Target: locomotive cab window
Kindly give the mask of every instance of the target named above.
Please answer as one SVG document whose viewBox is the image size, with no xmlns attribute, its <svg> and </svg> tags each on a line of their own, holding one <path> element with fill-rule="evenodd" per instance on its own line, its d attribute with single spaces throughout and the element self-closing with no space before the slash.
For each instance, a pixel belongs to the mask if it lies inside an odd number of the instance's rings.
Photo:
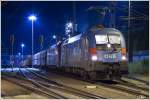
<svg viewBox="0 0 150 100">
<path fill-rule="evenodd" d="M 112 44 L 120 44 L 120 36 L 118 35 L 110 35 L 108 36 L 109 38 L 109 42 Z"/>
<path fill-rule="evenodd" d="M 97 44 L 106 44 L 108 41 L 107 35 L 95 35 L 96 43 Z"/>
<path fill-rule="evenodd" d="M 120 35 L 110 34 L 109 35 L 107 34 L 105 35 L 95 35 L 97 49 L 100 50 L 105 50 L 113 47 L 117 50 L 115 51 L 120 51 L 121 46 L 120 45 L 121 41 L 120 40 Z"/>
</svg>

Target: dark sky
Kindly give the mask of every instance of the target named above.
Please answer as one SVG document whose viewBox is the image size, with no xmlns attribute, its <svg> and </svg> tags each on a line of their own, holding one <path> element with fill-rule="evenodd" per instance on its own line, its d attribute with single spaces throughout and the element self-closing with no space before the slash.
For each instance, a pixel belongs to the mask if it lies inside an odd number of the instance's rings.
<svg viewBox="0 0 150 100">
<path fill-rule="evenodd" d="M 14 49 L 14 53 L 16 54 L 21 51 L 20 43 L 21 45 L 22 41 L 25 45 L 24 51 L 26 55 L 31 53 L 31 23 L 28 19 L 29 15 L 34 13 L 37 17 L 37 21 L 34 24 L 34 45 L 35 43 L 34 51 L 37 52 L 40 50 L 39 41 L 39 35 L 44 35 L 44 40 L 45 38 L 44 45 L 44 49 L 51 45 L 55 42 L 52 38 L 52 35 L 55 34 L 58 36 L 64 36 L 65 28 L 65 23 L 70 20 L 73 19 L 73 2 L 69 1 L 63 2 L 52 1 L 46 2 L 48 1 L 40 2 L 24 1 L 20 2 L 16 1 L 11 1 L 7 2 L 3 2 L 1 3 L 2 11 L 1 15 L 2 27 L 2 37 L 1 42 L 2 44 L 2 48 L 9 48 L 11 47 L 9 38 L 11 34 L 14 34 L 15 38 Z M 79 32 L 83 32 L 86 30 L 87 26 L 87 19 L 88 13 L 87 15 L 86 9 L 90 7 L 91 6 L 109 6 L 110 2 L 97 2 L 85 2 L 77 1 L 79 2 L 75 2 L 76 6 L 76 22 L 78 25 L 78 30 Z M 116 25 L 117 23 L 119 27 L 122 22 L 118 19 L 120 15 L 121 16 L 126 15 L 128 14 L 127 10 L 121 11 L 120 9 L 124 8 L 128 8 L 128 2 L 124 2 L 123 1 L 119 2 L 116 2 L 117 9 L 116 12 Z M 148 10 L 148 9 L 147 5 L 146 7 L 139 5 L 141 6 L 137 8 L 143 7 L 143 8 L 138 10 L 140 13 L 140 10 L 141 10 L 143 14 L 145 10 L 147 14 Z M 110 20 L 109 16 L 110 15 L 106 16 L 104 20 L 104 24 L 107 26 L 108 25 Z M 147 1 L 146 6 L 148 3 Z M 142 4 L 145 5 L 145 3 Z"/>
</svg>

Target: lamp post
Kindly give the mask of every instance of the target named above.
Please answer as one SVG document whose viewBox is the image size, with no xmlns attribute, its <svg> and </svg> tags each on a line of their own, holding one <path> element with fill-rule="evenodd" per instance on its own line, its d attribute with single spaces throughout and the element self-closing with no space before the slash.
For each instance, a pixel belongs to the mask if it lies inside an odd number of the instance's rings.
<svg viewBox="0 0 150 100">
<path fill-rule="evenodd" d="M 23 43 L 21 44 L 22 52 L 22 64 L 23 62 L 23 49 L 25 45 Z"/>
<path fill-rule="evenodd" d="M 19 63 L 21 62 L 20 57 L 21 53 L 19 51 L 18 56 L 18 66 L 22 65 Z"/>
<path fill-rule="evenodd" d="M 33 58 L 34 50 L 33 52 L 34 48 L 34 40 L 33 42 L 34 34 L 34 29 L 33 24 L 35 20 L 36 22 L 37 17 L 36 19 L 36 16 L 32 15 L 27 18 L 32 22 L 32 62 L 33 62 Z M 32 64 L 32 69 L 33 67 L 33 63 Z"/>
<path fill-rule="evenodd" d="M 132 60 L 132 56 L 131 51 L 132 50 L 130 46 L 130 21 L 131 13 L 130 12 L 131 8 L 131 4 L 130 0 L 128 2 L 128 54 L 129 62 L 133 61 Z"/>
</svg>

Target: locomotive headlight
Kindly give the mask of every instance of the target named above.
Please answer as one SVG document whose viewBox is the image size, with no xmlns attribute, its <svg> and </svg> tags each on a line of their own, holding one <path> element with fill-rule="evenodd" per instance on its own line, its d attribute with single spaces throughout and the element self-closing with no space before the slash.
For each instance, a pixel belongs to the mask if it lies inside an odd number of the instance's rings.
<svg viewBox="0 0 150 100">
<path fill-rule="evenodd" d="M 92 59 L 91 57 L 92 61 L 97 61 L 97 55 L 92 55 Z"/>
<path fill-rule="evenodd" d="M 107 46 L 109 49 L 111 46 L 111 44 L 108 43 Z"/>
<path fill-rule="evenodd" d="M 123 55 L 122 58 L 122 60 L 126 60 L 126 56 Z"/>
</svg>

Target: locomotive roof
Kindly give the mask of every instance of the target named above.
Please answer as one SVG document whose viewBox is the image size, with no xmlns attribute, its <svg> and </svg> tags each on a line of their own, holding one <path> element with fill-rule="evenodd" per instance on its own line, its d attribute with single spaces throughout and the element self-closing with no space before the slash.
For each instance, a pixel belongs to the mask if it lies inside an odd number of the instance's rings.
<svg viewBox="0 0 150 100">
<path fill-rule="evenodd" d="M 68 44 L 76 41 L 80 39 L 82 35 L 83 34 L 79 34 L 77 35 L 72 37 L 67 39 L 68 40 L 65 40 L 63 44 L 66 45 L 64 44 Z"/>
<path fill-rule="evenodd" d="M 41 54 L 41 53 L 45 53 L 46 51 L 47 50 L 43 50 L 39 52 L 38 51 L 35 55 L 34 53 L 34 56 L 37 56 Z"/>
<path fill-rule="evenodd" d="M 114 28 L 101 28 L 103 29 L 98 28 L 94 28 L 89 31 L 93 32 L 95 34 L 113 34 L 120 35 L 122 33 L 120 31 Z"/>
<path fill-rule="evenodd" d="M 54 45 L 50 46 L 50 48 L 55 48 L 56 46 L 56 44 L 52 44 Z"/>
<path fill-rule="evenodd" d="M 80 40 L 81 37 L 85 35 L 91 34 L 91 32 L 95 34 L 114 34 L 119 35 L 122 33 L 120 31 L 114 28 L 92 28 L 91 27 L 90 32 L 88 32 L 84 34 L 85 33 L 81 34 L 83 33 L 77 35 L 70 38 L 69 38 L 63 42 L 63 45 L 68 44 L 74 42 L 78 40 Z"/>
</svg>

